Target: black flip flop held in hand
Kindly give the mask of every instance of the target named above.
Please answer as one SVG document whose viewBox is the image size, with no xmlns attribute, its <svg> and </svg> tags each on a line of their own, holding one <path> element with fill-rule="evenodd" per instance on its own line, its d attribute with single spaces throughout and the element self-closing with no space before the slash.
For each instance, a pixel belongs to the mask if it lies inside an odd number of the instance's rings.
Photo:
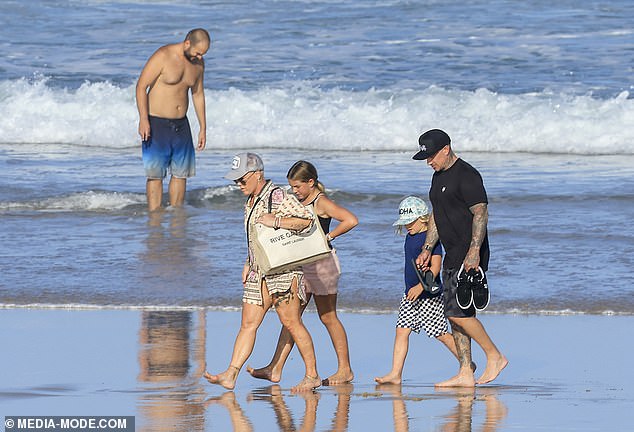
<svg viewBox="0 0 634 432">
<path fill-rule="evenodd" d="M 428 270 L 424 272 L 417 266 L 415 259 L 412 259 L 411 261 L 418 279 L 422 286 L 424 291 L 434 295 L 438 294 L 442 286 L 436 282 L 434 275 L 432 271 Z"/>
<path fill-rule="evenodd" d="M 425 291 L 429 292 L 430 294 L 434 295 L 439 293 L 441 289 L 441 285 L 437 282 L 435 277 L 432 271 L 429 270 L 424 273 L 423 281 L 422 279 L 421 283 L 423 286 Z"/>
</svg>

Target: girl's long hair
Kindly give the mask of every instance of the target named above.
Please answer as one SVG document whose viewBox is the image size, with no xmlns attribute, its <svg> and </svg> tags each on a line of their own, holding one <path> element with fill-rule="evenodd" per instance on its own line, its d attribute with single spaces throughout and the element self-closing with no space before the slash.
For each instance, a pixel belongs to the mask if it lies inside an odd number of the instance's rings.
<svg viewBox="0 0 634 432">
<path fill-rule="evenodd" d="M 287 180 L 306 182 L 312 179 L 315 183 L 315 185 L 320 192 L 325 193 L 325 188 L 323 184 L 318 180 L 318 174 L 317 170 L 313 164 L 307 161 L 299 160 L 290 168 L 287 174 Z"/>
</svg>

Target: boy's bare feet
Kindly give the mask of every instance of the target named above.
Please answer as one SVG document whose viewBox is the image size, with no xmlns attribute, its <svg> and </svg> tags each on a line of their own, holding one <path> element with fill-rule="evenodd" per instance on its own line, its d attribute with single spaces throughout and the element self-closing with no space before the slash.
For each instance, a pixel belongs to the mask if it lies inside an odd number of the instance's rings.
<svg viewBox="0 0 634 432">
<path fill-rule="evenodd" d="M 391 372 L 390 373 L 382 377 L 377 377 L 373 379 L 379 384 L 395 384 L 397 385 L 402 383 L 402 378 L 401 376 Z"/>
</svg>

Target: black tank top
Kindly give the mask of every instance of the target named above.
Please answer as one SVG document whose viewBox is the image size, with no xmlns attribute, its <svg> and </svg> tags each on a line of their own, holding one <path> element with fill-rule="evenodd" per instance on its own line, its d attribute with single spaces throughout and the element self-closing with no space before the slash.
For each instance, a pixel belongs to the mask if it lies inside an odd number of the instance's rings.
<svg viewBox="0 0 634 432">
<path fill-rule="evenodd" d="M 329 217 L 324 218 L 318 215 L 317 215 L 320 225 L 324 233 L 324 234 L 328 234 L 330 229 L 330 225 L 333 218 Z M 308 205 L 312 206 L 314 209 L 314 204 L 321 195 L 321 191 Z"/>
</svg>

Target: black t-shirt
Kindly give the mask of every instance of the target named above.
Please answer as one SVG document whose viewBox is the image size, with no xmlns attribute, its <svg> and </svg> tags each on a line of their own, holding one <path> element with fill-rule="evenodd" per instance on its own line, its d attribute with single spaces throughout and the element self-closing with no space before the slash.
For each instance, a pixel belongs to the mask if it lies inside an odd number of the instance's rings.
<svg viewBox="0 0 634 432">
<path fill-rule="evenodd" d="M 433 209 L 434 220 L 438 230 L 440 240 L 446 252 L 443 264 L 446 269 L 458 269 L 464 260 L 471 241 L 473 216 L 469 208 L 478 203 L 489 203 L 481 176 L 477 170 L 460 158 L 448 169 L 434 173 L 429 194 Z M 488 268 L 489 254 L 488 237 L 486 233 L 480 251 L 480 265 L 485 272 Z"/>
</svg>

